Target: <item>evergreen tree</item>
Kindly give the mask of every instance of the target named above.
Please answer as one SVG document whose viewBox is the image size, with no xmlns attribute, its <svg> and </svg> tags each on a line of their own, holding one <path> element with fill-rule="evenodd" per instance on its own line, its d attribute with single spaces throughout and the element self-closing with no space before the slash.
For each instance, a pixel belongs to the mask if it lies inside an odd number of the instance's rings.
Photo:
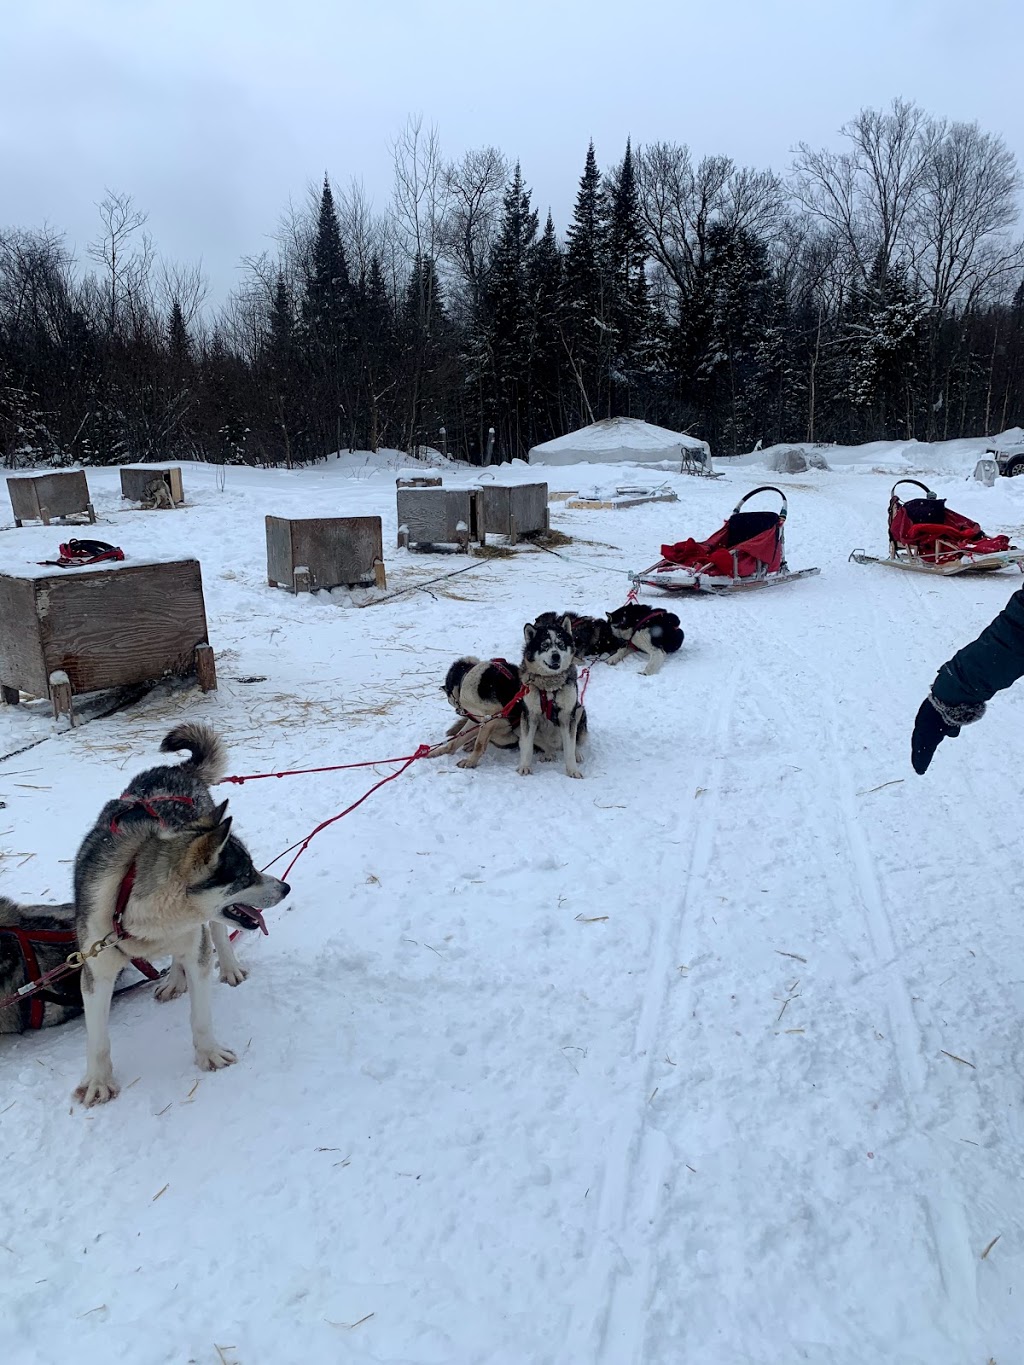
<svg viewBox="0 0 1024 1365">
<path fill-rule="evenodd" d="M 592 421 L 602 413 L 602 400 L 607 394 L 608 367 L 613 339 L 606 317 L 606 289 L 607 239 L 606 205 L 592 141 L 589 146 L 574 210 L 573 220 L 568 230 L 563 276 L 563 335 L 578 394 L 578 401 L 574 406 L 583 421 Z"/>
<path fill-rule="evenodd" d="M 343 426 L 351 423 L 351 393 L 352 389 L 350 333 L 351 289 L 348 267 L 329 181 L 325 174 L 302 309 L 307 351 L 315 383 L 315 420 L 323 453 L 341 447 Z"/>
<path fill-rule="evenodd" d="M 863 288 L 854 295 L 847 317 L 846 350 L 849 366 L 848 389 L 850 403 L 864 415 L 866 439 L 881 439 L 913 435 L 914 391 L 922 357 L 922 322 L 925 307 L 910 285 L 902 267 L 896 264 L 887 267 L 881 252 L 877 255 Z"/>
<path fill-rule="evenodd" d="M 559 405 L 563 366 L 563 346 L 560 333 L 563 257 L 556 238 L 553 220 L 549 210 L 543 234 L 533 247 L 529 261 L 529 285 L 534 311 L 531 412 L 531 444 L 549 439 L 561 433 Z"/>
<path fill-rule="evenodd" d="M 611 401 L 613 415 L 620 410 L 628 416 L 630 408 L 630 390 L 635 387 L 639 374 L 650 366 L 652 361 L 652 318 L 649 306 L 646 274 L 647 246 L 638 197 L 631 144 L 628 139 L 625 155 L 612 184 L 607 232 L 608 323 L 611 330 L 614 353 Z"/>
<path fill-rule="evenodd" d="M 530 424 L 529 399 L 534 326 L 534 301 L 531 286 L 531 261 L 538 225 L 538 214 L 532 209 L 530 192 L 523 182 L 518 162 L 504 196 L 500 229 L 491 254 L 486 283 L 490 351 L 494 378 L 494 391 L 501 413 L 501 448 L 513 457 L 523 455 L 529 446 Z"/>
</svg>

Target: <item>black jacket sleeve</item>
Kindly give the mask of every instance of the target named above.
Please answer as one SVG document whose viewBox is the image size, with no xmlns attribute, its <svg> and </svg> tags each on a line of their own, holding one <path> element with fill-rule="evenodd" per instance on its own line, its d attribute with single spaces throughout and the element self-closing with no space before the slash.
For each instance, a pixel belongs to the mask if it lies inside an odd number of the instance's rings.
<svg viewBox="0 0 1024 1365">
<path fill-rule="evenodd" d="M 964 647 L 940 668 L 932 688 L 932 696 L 946 708 L 982 706 L 997 692 L 1009 687 L 1024 674 L 1024 588 L 1014 593 L 1005 607 L 976 640 Z"/>
</svg>

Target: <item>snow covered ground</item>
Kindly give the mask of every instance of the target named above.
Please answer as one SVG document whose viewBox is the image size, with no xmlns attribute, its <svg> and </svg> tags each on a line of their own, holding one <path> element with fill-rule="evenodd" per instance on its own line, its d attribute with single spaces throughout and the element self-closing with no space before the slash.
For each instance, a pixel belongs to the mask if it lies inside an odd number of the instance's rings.
<svg viewBox="0 0 1024 1365">
<path fill-rule="evenodd" d="M 789 493 L 788 560 L 821 576 L 761 593 L 680 603 L 687 643 L 656 677 L 596 664 L 586 699 L 593 739 L 579 784 L 550 763 L 519 779 L 512 756 L 490 753 L 475 773 L 444 759 L 420 762 L 314 841 L 291 875 L 293 897 L 268 917 L 271 937 L 242 945 L 250 980 L 214 993 L 218 1036 L 242 1054 L 237 1067 L 209 1076 L 193 1068 L 185 1000 L 159 1007 L 146 988 L 115 1002 L 111 1025 L 121 1098 L 94 1111 L 70 1103 L 85 1058 L 82 1024 L 0 1040 L 0 1359 L 9 1365 L 130 1362 L 134 1365 L 378 1365 L 1016 1365 L 1024 1343 L 1024 939 L 1020 807 L 1024 689 L 1002 694 L 981 723 L 942 747 L 924 780 L 908 766 L 911 722 L 939 664 L 981 630 L 1021 581 L 1016 573 L 947 581 L 846 562 L 855 546 L 884 553 L 888 487 L 911 464 L 988 531 L 1024 535 L 1024 480 L 965 481 L 985 441 L 958 449 L 886 447 L 822 473 L 771 478 Z M 462 653 L 517 655 L 523 622 L 544 609 L 606 610 L 624 600 L 627 570 L 654 562 L 661 541 L 708 535 L 765 472 L 753 456 L 714 481 L 670 475 L 680 502 L 613 511 L 552 509 L 553 524 L 575 538 L 559 557 L 526 547 L 450 580 L 359 611 L 345 594 L 296 597 L 266 587 L 263 514 L 381 514 L 392 591 L 470 562 L 395 552 L 394 469 L 355 457 L 295 473 L 250 471 L 186 467 L 184 512 L 122 511 L 115 471 L 88 471 L 104 537 L 134 556 L 190 551 L 201 558 L 219 692 L 159 687 L 134 709 L 58 734 L 41 706 L 0 709 L 0 755 L 44 739 L 0 766 L 0 890 L 19 899 L 65 899 L 77 841 L 129 774 L 155 761 L 161 737 L 184 716 L 219 727 L 238 774 L 398 756 L 442 735 L 452 716 L 438 689 L 449 661 Z M 357 798 L 387 767 L 225 787 L 240 831 L 261 864 Z M 0 568 L 52 556 L 63 528 L 0 531 Z M 636 469 L 583 466 L 550 474 L 551 490 L 637 479 Z M 522 464 L 484 477 L 536 479 Z"/>
</svg>

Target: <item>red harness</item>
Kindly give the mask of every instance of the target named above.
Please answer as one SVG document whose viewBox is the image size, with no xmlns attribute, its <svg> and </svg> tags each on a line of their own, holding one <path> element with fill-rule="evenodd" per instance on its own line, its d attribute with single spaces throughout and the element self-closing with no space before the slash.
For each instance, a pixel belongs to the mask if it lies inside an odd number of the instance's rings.
<svg viewBox="0 0 1024 1365">
<path fill-rule="evenodd" d="M 129 866 L 119 884 L 112 919 L 112 924 L 118 940 L 130 940 L 132 936 L 126 930 L 122 921 L 138 874 L 134 860 Z M 171 795 L 153 797 L 149 799 L 138 797 L 125 793 L 121 795 L 120 801 L 142 808 L 150 818 L 156 819 L 161 826 L 165 823 L 155 808 L 155 802 L 171 802 L 193 806 L 193 798 Z M 145 959 L 132 957 L 132 965 L 150 980 L 157 980 L 162 974 Z M 110 822 L 111 834 L 119 834 L 120 819 L 116 815 Z"/>
<path fill-rule="evenodd" d="M 40 971 L 36 950 L 36 945 L 53 944 L 65 948 L 72 947 L 77 941 L 75 931 L 32 929 L 20 925 L 0 927 L 0 936 L 9 935 L 20 948 L 29 984 L 41 987 L 19 1002 L 28 1012 L 23 1018 L 23 1028 L 36 1030 L 43 1027 L 46 1002 L 81 1009 L 81 993 L 63 993 L 55 987 L 41 988 L 50 980 L 67 974 L 58 968 L 44 974 Z M 17 1000 L 18 994 L 0 1003 L 4 1006 Z"/>
</svg>

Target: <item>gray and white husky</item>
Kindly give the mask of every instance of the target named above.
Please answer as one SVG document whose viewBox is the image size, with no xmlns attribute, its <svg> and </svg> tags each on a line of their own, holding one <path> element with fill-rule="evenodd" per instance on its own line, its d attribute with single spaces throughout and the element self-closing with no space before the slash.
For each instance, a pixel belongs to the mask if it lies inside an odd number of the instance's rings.
<svg viewBox="0 0 1024 1365">
<path fill-rule="evenodd" d="M 215 1070 L 235 1063 L 237 1055 L 214 1040 L 211 1013 L 211 937 L 219 955 L 221 980 L 236 986 L 246 977 L 231 948 L 228 929 L 265 930 L 260 910 L 279 904 L 289 892 L 288 884 L 258 872 L 242 842 L 232 834 L 226 801 L 216 806 L 208 788 L 224 776 L 225 753 L 217 735 L 204 725 L 184 724 L 171 731 L 161 743 L 162 752 L 189 751 L 186 763 L 152 768 L 135 777 L 119 799 L 107 802 L 77 853 L 74 872 L 76 929 L 82 953 L 101 942 L 105 945 L 82 966 L 81 986 L 87 1033 L 87 1069 L 74 1097 L 88 1107 L 115 1098 L 120 1091 L 112 1072 L 108 1023 L 114 981 L 129 959 L 173 956 L 170 972 L 157 991 L 158 999 L 171 1000 L 188 989 L 196 1060 L 202 1070 Z"/>
<path fill-rule="evenodd" d="M 518 769 L 520 775 L 531 774 L 535 741 L 539 741 L 550 753 L 560 739 L 567 776 L 581 778 L 579 745 L 584 739 L 587 729 L 586 712 L 580 703 L 574 644 L 570 620 L 566 617 L 556 624 L 546 625 L 528 624 L 524 626 L 524 651 L 519 671 L 521 682 L 527 689 L 522 702 L 523 712 L 519 727 L 520 759 Z"/>
</svg>

